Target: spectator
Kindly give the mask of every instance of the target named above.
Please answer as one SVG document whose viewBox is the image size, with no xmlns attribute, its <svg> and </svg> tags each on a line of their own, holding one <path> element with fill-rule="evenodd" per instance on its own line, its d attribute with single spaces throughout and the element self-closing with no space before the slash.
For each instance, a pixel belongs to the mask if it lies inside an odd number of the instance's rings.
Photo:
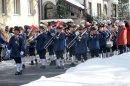
<svg viewBox="0 0 130 86">
<path fill-rule="evenodd" d="M 128 49 L 126 50 L 130 51 L 130 23 L 128 22 L 127 21 L 125 25 L 127 29 L 127 45 Z"/>
<path fill-rule="evenodd" d="M 5 32 L 7 39 L 8 43 L 10 39 L 9 30 L 9 26 L 6 26 L 5 28 Z"/>
<path fill-rule="evenodd" d="M 9 31 L 10 36 L 11 38 L 14 34 L 14 28 L 12 26 Z"/>
<path fill-rule="evenodd" d="M 126 52 L 127 38 L 127 30 L 124 23 L 122 22 L 120 22 L 119 25 L 119 27 L 117 35 L 117 40 L 118 48 L 120 52 L 121 55 L 123 53 Z"/>
<path fill-rule="evenodd" d="M 7 36 L 5 32 L 1 29 L 0 30 L 0 63 L 2 60 L 2 51 L 5 47 L 8 42 L 7 41 Z"/>
</svg>

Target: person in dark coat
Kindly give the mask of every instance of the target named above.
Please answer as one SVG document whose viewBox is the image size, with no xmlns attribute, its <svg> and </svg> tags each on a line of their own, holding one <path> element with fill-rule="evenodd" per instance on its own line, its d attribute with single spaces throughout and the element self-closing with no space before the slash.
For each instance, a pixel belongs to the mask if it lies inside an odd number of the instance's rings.
<svg viewBox="0 0 130 86">
<path fill-rule="evenodd" d="M 109 41 L 111 36 L 111 28 L 110 30 L 111 24 L 105 24 L 104 30 L 106 30 L 108 36 L 107 37 L 107 41 Z M 111 48 L 106 46 L 106 49 L 107 57 L 110 57 L 110 50 Z"/>
<path fill-rule="evenodd" d="M 54 44 L 55 46 L 54 46 L 54 50 L 57 58 L 57 64 L 58 66 L 56 67 L 56 69 L 64 69 L 64 57 L 63 57 L 64 49 L 66 48 L 64 47 L 65 46 L 65 33 L 64 32 L 62 32 L 63 27 L 62 26 L 59 26 L 56 28 L 56 31 L 57 31 L 56 36 L 54 37 Z M 60 65 L 60 61 L 62 62 L 62 66 Z M 61 59 L 61 60 L 60 60 Z"/>
<path fill-rule="evenodd" d="M 104 26 L 100 26 L 99 29 L 100 38 L 99 43 L 100 43 L 100 47 L 99 54 L 100 52 L 99 57 L 102 58 L 106 58 L 107 49 L 106 46 L 106 42 L 108 41 L 109 35 L 108 30 L 107 32 L 106 27 L 104 30 Z M 103 56 L 102 54 L 103 52 Z"/>
<path fill-rule="evenodd" d="M 81 57 L 83 57 L 83 58 L 86 62 L 87 58 L 87 54 L 86 54 L 88 50 L 86 49 L 88 48 L 87 44 L 88 38 L 88 34 L 85 29 L 81 26 L 78 28 L 78 32 L 77 30 L 76 35 L 78 35 L 75 48 L 75 53 L 77 57 L 78 61 L 78 64 L 82 63 L 81 62 Z"/>
<path fill-rule="evenodd" d="M 96 29 L 95 27 L 92 27 L 90 32 L 89 35 L 89 41 L 88 45 L 89 43 L 89 48 L 91 55 L 92 58 L 94 58 L 94 56 L 99 57 L 99 51 L 100 47 L 99 42 L 99 33 Z"/>
<path fill-rule="evenodd" d="M 50 60 L 51 61 L 50 65 L 56 65 L 56 62 L 54 56 L 54 42 L 52 42 L 48 47 L 48 49 Z M 51 23 L 48 24 L 48 28 L 47 37 L 48 35 L 47 40 L 47 44 L 51 39 L 52 41 L 52 37 L 56 34 L 56 32 Z"/>
<path fill-rule="evenodd" d="M 37 33 L 36 30 L 32 30 L 28 33 L 26 41 L 29 52 L 30 59 L 31 61 L 30 65 L 34 65 L 34 60 L 36 65 L 38 64 L 38 63 L 35 52 L 35 47 L 36 43 L 34 39 L 37 37 Z"/>
<path fill-rule="evenodd" d="M 39 28 L 41 33 L 39 36 L 37 36 L 35 40 L 36 40 L 36 49 L 39 56 L 41 60 L 42 64 L 43 65 L 39 68 L 41 68 L 45 69 L 46 68 L 45 64 L 46 66 L 46 55 L 45 57 L 46 53 L 46 49 L 44 47 L 47 42 L 47 37 L 46 30 L 43 26 L 42 23 Z"/>
<path fill-rule="evenodd" d="M 75 43 L 72 42 L 72 41 L 76 36 L 75 31 L 76 33 L 76 27 L 78 26 L 74 25 L 75 26 L 71 26 L 69 27 L 70 31 L 69 29 L 67 33 L 66 34 L 67 39 L 66 37 L 67 45 L 70 44 L 70 45 L 73 44 L 72 46 L 68 46 L 69 56 L 71 58 L 71 62 L 70 66 L 74 66 L 75 64 Z"/>
<path fill-rule="evenodd" d="M 22 65 L 21 58 L 24 53 L 24 49 L 25 51 L 24 46 L 25 46 L 24 43 L 24 39 L 23 39 L 21 35 L 20 37 L 20 30 L 18 26 L 13 27 L 15 28 L 14 35 L 15 36 L 12 36 L 9 42 L 8 47 L 8 51 L 11 55 L 11 59 L 12 58 L 15 60 L 17 72 L 16 71 L 15 75 L 21 75 L 22 73 Z"/>
<path fill-rule="evenodd" d="M 111 40 L 113 43 L 112 49 L 113 55 L 118 55 L 118 48 L 117 43 L 117 39 L 116 39 L 118 31 L 118 27 L 116 26 L 114 26 L 112 32 L 111 30 L 112 37 L 111 35 Z"/>
<path fill-rule="evenodd" d="M 2 56 L 2 52 L 6 45 L 7 45 L 8 41 L 6 38 L 6 34 L 1 28 L 0 31 L 0 63 L 3 59 Z"/>
</svg>

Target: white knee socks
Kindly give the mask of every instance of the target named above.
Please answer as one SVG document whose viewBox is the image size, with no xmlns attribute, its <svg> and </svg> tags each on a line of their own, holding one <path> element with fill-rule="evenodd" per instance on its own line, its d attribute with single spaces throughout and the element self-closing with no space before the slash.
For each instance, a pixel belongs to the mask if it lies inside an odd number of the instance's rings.
<svg viewBox="0 0 130 86">
<path fill-rule="evenodd" d="M 22 64 L 25 64 L 25 58 L 23 58 L 25 57 L 21 58 Z"/>
<path fill-rule="evenodd" d="M 72 56 L 71 58 L 71 62 L 74 63 L 75 61 L 75 56 Z"/>
<path fill-rule="evenodd" d="M 103 53 L 103 58 L 106 58 L 106 53 Z"/>
<path fill-rule="evenodd" d="M 81 64 L 81 61 L 78 61 L 78 64 Z"/>
<path fill-rule="evenodd" d="M 46 62 L 46 59 L 41 59 L 42 66 L 45 66 Z"/>
<path fill-rule="evenodd" d="M 61 59 L 62 62 L 62 66 L 64 66 L 64 59 Z"/>
<path fill-rule="evenodd" d="M 22 64 L 23 63 L 18 63 L 17 62 L 16 67 L 17 72 L 20 72 L 22 69 L 23 71 Z"/>
<path fill-rule="evenodd" d="M 57 66 L 60 66 L 60 59 L 57 59 Z"/>
<path fill-rule="evenodd" d="M 33 59 L 34 56 L 30 56 L 30 60 L 33 61 L 34 57 Z"/>
</svg>

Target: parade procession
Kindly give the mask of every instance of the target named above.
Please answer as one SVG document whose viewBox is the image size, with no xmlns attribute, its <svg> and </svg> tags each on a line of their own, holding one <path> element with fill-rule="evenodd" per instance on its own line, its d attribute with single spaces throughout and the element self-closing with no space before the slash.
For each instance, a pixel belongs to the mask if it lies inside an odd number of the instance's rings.
<svg viewBox="0 0 130 86">
<path fill-rule="evenodd" d="M 26 63 L 25 58 L 30 57 L 30 65 L 39 64 L 38 60 L 36 59 L 40 59 L 41 67 L 39 68 L 46 69 L 46 63 L 49 59 L 50 65 L 51 66 L 56 66 L 56 69 L 65 69 L 65 62 L 69 60 L 70 60 L 70 67 L 76 66 L 76 65 L 86 61 L 89 59 L 97 58 L 101 58 L 103 59 L 108 58 L 114 55 L 119 55 L 126 52 L 129 52 L 130 48 L 129 41 L 129 26 L 130 28 L 129 22 L 121 22 L 118 20 L 114 21 L 116 22 L 112 22 L 109 20 L 104 20 L 100 22 L 93 21 L 92 23 L 86 22 L 86 24 L 84 25 L 78 25 L 71 23 L 65 23 L 60 21 L 54 22 L 45 22 L 41 24 L 38 26 L 33 25 L 31 26 L 25 25 L 24 28 L 20 26 L 11 27 L 7 26 L 5 27 L 5 31 L 1 30 L 0 36 L 1 42 L 0 40 L 1 48 L 1 55 L 3 50 L 4 50 L 4 52 L 8 53 L 8 56 L 0 58 L 0 62 L 1 61 L 7 58 L 15 59 L 14 60 L 16 64 L 16 70 L 17 68 L 15 75 L 20 75 L 23 73 L 25 66 L 26 68 L 25 61 Z M 48 54 L 48 58 L 46 54 Z M 38 55 L 39 57 L 36 56 Z"/>
<path fill-rule="evenodd" d="M 130 0 L 0 0 L 0 63 L 0 86 L 130 86 L 130 23 Z"/>
</svg>

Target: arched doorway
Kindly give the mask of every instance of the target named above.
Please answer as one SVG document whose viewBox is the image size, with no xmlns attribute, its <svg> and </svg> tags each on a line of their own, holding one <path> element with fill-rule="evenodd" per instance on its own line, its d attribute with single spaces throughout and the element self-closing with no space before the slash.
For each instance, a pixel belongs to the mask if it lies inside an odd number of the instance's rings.
<svg viewBox="0 0 130 86">
<path fill-rule="evenodd" d="M 47 3 L 44 8 L 44 19 L 52 19 L 54 16 L 54 5 L 51 3 Z"/>
</svg>

